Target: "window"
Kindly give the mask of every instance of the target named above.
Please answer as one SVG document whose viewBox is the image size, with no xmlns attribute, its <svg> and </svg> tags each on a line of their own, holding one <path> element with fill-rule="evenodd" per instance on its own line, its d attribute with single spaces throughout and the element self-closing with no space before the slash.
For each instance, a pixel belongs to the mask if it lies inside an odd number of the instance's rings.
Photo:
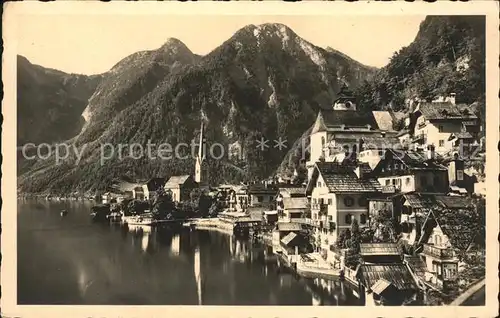
<svg viewBox="0 0 500 318">
<path fill-rule="evenodd" d="M 317 203 L 317 199 L 315 198 L 313 198 L 313 203 L 316 204 Z"/>
<path fill-rule="evenodd" d="M 439 125 L 438 128 L 438 130 L 439 132 L 443 132 L 444 130 L 444 129 L 443 125 Z"/>
<path fill-rule="evenodd" d="M 390 179 L 386 179 L 385 181 L 385 185 L 388 186 L 390 185 Z"/>
<path fill-rule="evenodd" d="M 328 205 L 332 205 L 332 200 L 330 197 L 328 200 Z"/>
<path fill-rule="evenodd" d="M 392 179 L 392 184 L 395 185 L 396 185 L 396 179 Z"/>
<path fill-rule="evenodd" d="M 263 202 L 263 196 L 257 196 L 257 201 L 259 202 Z"/>
<path fill-rule="evenodd" d="M 361 214 L 360 217 L 360 223 L 362 224 L 366 224 L 367 218 L 365 214 Z"/>
<path fill-rule="evenodd" d="M 381 150 L 379 150 L 378 153 L 379 156 L 383 156 L 383 151 Z"/>
<path fill-rule="evenodd" d="M 462 170 L 457 170 L 457 180 L 464 180 L 464 174 Z"/>
<path fill-rule="evenodd" d="M 325 144 L 325 137 L 321 137 L 321 142 L 322 148 Z"/>
<path fill-rule="evenodd" d="M 330 221 L 334 220 L 333 219 L 332 215 L 328 215 L 328 220 Z"/>
<path fill-rule="evenodd" d="M 354 199 L 351 197 L 348 197 L 344 198 L 344 205 L 348 207 L 352 206 L 354 203 Z"/>
<path fill-rule="evenodd" d="M 394 165 L 394 169 L 397 170 L 399 169 L 399 167 L 398 163 L 395 163 Z"/>
<path fill-rule="evenodd" d="M 440 246 L 441 244 L 441 237 L 439 235 L 435 235 L 434 240 L 436 246 Z"/>
<path fill-rule="evenodd" d="M 444 147 L 444 140 L 439 140 L 439 147 Z"/>
<path fill-rule="evenodd" d="M 405 181 L 406 185 L 409 185 L 411 181 L 410 177 L 407 177 Z"/>
<path fill-rule="evenodd" d="M 345 214 L 345 223 L 347 224 L 351 224 L 352 222 L 352 216 L 351 214 L 347 214 L 346 216 Z"/>
<path fill-rule="evenodd" d="M 358 200 L 358 205 L 362 207 L 364 207 L 368 206 L 368 200 L 364 197 L 360 197 Z"/>
</svg>

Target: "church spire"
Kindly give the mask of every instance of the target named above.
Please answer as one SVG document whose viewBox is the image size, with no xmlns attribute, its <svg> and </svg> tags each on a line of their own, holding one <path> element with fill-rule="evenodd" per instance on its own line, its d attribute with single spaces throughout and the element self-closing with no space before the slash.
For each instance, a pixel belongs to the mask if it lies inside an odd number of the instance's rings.
<svg viewBox="0 0 500 318">
<path fill-rule="evenodd" d="M 200 161 L 202 161 L 204 160 L 206 156 L 205 154 L 204 139 L 204 124 L 202 121 L 201 126 L 199 143 L 198 156 L 198 157 Z"/>
</svg>

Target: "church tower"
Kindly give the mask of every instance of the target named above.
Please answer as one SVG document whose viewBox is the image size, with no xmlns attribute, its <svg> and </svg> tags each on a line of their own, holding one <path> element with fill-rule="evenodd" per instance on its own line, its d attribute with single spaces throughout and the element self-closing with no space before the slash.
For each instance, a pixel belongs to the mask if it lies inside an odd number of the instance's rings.
<svg viewBox="0 0 500 318">
<path fill-rule="evenodd" d="M 195 169 L 195 181 L 199 184 L 200 188 L 208 187 L 208 167 L 206 157 L 206 147 L 204 129 L 204 125 L 202 121 L 199 140 L 198 153 L 196 158 Z"/>
</svg>

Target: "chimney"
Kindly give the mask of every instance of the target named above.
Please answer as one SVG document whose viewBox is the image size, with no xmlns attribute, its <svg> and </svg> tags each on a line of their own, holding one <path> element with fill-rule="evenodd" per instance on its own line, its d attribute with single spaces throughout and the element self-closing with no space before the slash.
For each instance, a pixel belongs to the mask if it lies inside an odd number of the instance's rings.
<svg viewBox="0 0 500 318">
<path fill-rule="evenodd" d="M 456 93 L 450 93 L 448 99 L 451 103 L 455 105 L 456 103 Z"/>
<path fill-rule="evenodd" d="M 434 160 L 435 158 L 435 146 L 433 145 L 428 145 L 427 148 L 427 159 L 430 160 Z"/>
</svg>

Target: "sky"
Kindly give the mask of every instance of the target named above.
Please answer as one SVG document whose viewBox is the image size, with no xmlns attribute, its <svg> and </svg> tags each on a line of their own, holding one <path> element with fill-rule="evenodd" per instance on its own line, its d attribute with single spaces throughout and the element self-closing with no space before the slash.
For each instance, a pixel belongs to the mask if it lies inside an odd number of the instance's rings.
<svg viewBox="0 0 500 318">
<path fill-rule="evenodd" d="M 207 54 L 233 35 L 237 30 L 249 24 L 274 23 L 282 23 L 288 26 L 304 39 L 318 46 L 325 48 L 329 46 L 364 64 L 377 67 L 385 66 L 394 52 L 411 43 L 414 39 L 425 16 L 285 16 L 263 16 L 249 15 L 245 16 L 223 15 L 214 16 L 146 15 L 85 15 L 24 15 L 19 17 L 17 27 L 18 53 L 29 59 L 32 63 L 70 73 L 87 74 L 97 74 L 105 72 L 122 59 L 134 52 L 159 48 L 168 38 L 173 37 L 183 41 L 194 53 L 202 55 Z"/>
</svg>

